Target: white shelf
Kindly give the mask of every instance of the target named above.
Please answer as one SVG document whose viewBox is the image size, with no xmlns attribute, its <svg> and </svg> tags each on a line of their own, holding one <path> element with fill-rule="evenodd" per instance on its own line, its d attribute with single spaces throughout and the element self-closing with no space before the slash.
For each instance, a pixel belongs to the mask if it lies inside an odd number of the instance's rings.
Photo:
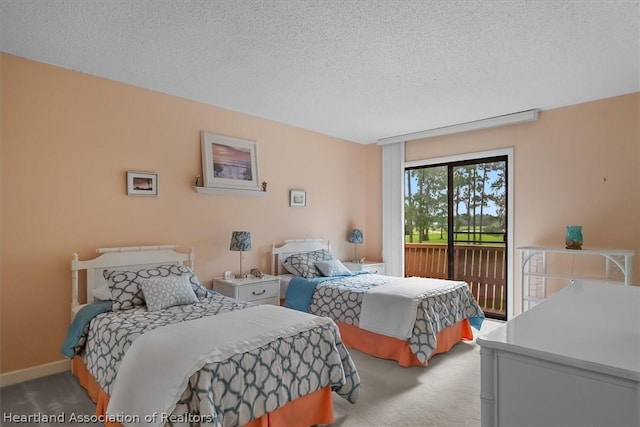
<svg viewBox="0 0 640 427">
<path fill-rule="evenodd" d="M 604 255 L 617 256 L 634 256 L 634 250 L 613 249 L 597 248 L 569 249 L 558 247 L 529 246 L 528 246 L 517 247 L 518 250 L 525 251 L 533 251 L 551 253 L 581 254 L 592 254 L 606 256 Z"/>
<path fill-rule="evenodd" d="M 193 186 L 193 189 L 197 192 L 201 194 L 229 195 L 240 195 L 257 196 L 266 195 L 266 192 L 261 190 L 247 189 L 233 189 L 227 188 L 207 187 L 203 187 Z"/>
<path fill-rule="evenodd" d="M 526 275 L 530 277 L 534 277 L 552 279 L 563 280 L 567 280 L 569 281 L 579 279 L 586 280 L 592 282 L 613 283 L 625 285 L 625 281 L 617 279 L 606 278 L 599 276 L 581 276 L 579 277 L 566 274 L 543 273 L 531 272 L 527 272 Z"/>
<path fill-rule="evenodd" d="M 536 297 L 530 296 L 526 298 L 525 297 L 525 301 L 533 302 L 538 303 L 543 301 L 547 298 L 543 297 Z"/>
<path fill-rule="evenodd" d="M 606 284 L 632 285 L 632 267 L 634 251 L 618 249 L 603 249 L 587 248 L 579 250 L 553 247 L 524 246 L 517 248 L 521 254 L 520 282 L 521 290 L 521 311 L 525 311 L 548 297 L 548 281 L 552 280 L 569 283 L 575 280 L 581 280 Z M 555 254 L 555 257 L 572 256 L 599 256 L 605 259 L 604 271 L 598 276 L 587 276 L 579 272 L 549 271 L 549 265 L 548 258 L 549 254 Z"/>
</svg>

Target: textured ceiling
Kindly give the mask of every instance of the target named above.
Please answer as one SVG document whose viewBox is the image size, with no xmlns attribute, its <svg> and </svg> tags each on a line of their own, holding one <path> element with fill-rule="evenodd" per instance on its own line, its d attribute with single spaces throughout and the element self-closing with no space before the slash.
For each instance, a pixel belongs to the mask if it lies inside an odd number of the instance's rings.
<svg viewBox="0 0 640 427">
<path fill-rule="evenodd" d="M 299 1 L 192 1 L 140 0 L 134 1 L 0 0 L 0 50 L 11 54 L 270 119 L 360 143 L 535 108 L 542 110 L 640 91 L 640 1 L 395 1 L 391 0 Z"/>
</svg>

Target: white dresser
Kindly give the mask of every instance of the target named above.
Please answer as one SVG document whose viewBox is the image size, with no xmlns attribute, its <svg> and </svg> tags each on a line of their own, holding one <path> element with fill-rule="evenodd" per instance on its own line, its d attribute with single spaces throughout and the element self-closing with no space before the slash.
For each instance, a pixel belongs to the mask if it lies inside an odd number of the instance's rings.
<svg viewBox="0 0 640 427">
<path fill-rule="evenodd" d="M 547 299 L 488 334 L 477 338 L 481 356 L 481 426 L 595 426 L 640 426 L 640 287 L 584 282 L 574 282 Z"/>
</svg>

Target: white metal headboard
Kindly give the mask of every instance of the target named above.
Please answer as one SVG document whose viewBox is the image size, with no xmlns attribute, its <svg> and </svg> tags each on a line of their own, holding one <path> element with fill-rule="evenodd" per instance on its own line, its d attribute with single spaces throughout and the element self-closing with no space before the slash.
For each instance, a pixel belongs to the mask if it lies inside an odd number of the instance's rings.
<svg viewBox="0 0 640 427">
<path fill-rule="evenodd" d="M 145 246 L 110 248 L 101 248 L 96 251 L 101 254 L 92 260 L 79 261 L 77 253 L 74 253 L 71 263 L 72 279 L 72 296 L 71 307 L 73 316 L 81 305 L 78 299 L 78 270 L 87 270 L 87 303 L 94 302 L 94 290 L 99 287 L 107 285 L 106 281 L 103 276 L 103 270 L 108 267 L 130 271 L 136 271 L 156 265 L 170 264 L 185 265 L 192 268 L 195 256 L 192 248 L 189 253 L 182 253 L 174 251 L 175 245 L 164 245 L 160 246 Z"/>
<path fill-rule="evenodd" d="M 325 249 L 331 253 L 331 248 L 330 241 L 316 238 L 317 239 L 298 239 L 286 240 L 282 243 L 272 245 L 271 258 L 271 269 L 273 275 L 281 275 L 280 269 L 284 269 L 282 262 L 289 256 L 295 254 L 310 252 L 322 249 Z"/>
</svg>

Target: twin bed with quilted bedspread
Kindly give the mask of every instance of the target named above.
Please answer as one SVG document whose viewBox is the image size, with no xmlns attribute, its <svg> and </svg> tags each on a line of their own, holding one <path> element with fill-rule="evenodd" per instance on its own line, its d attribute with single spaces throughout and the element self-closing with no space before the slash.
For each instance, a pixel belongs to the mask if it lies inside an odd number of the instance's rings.
<svg viewBox="0 0 640 427">
<path fill-rule="evenodd" d="M 275 306 L 261 306 L 225 297 L 202 287 L 189 267 L 190 255 L 175 252 L 169 247 L 143 247 L 103 250 L 103 255 L 93 260 L 72 262 L 74 319 L 62 349 L 64 355 L 73 358 L 74 373 L 97 404 L 96 414 L 108 425 L 137 425 L 268 426 L 284 425 L 299 426 L 331 423 L 333 419 L 332 390 L 352 404 L 358 399 L 361 381 L 332 319 Z M 86 269 L 88 301 L 94 301 L 97 295 L 107 298 L 82 306 L 77 303 L 78 270 Z"/>
<path fill-rule="evenodd" d="M 480 328 L 485 316 L 465 282 L 415 277 L 403 278 L 367 273 L 351 272 L 331 255 L 329 242 L 316 239 L 286 241 L 284 244 L 274 245 L 272 251 L 272 269 L 283 278 L 286 307 L 333 319 L 340 329 L 343 342 L 347 346 L 381 358 L 396 360 L 401 366 L 426 366 L 430 357 L 449 350 L 458 341 L 474 339 L 471 327 Z"/>
</svg>

